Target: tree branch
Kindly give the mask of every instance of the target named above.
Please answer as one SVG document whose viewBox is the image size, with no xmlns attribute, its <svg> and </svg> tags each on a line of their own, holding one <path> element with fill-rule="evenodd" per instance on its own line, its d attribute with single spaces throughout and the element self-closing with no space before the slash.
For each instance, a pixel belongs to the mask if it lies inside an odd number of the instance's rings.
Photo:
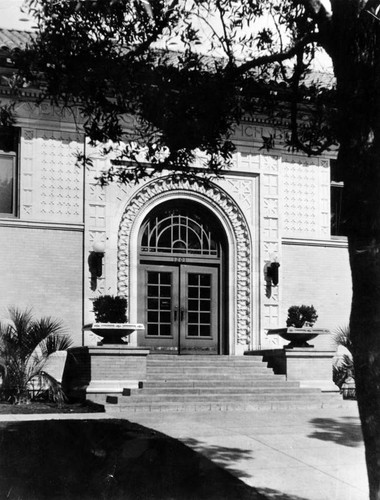
<svg viewBox="0 0 380 500">
<path fill-rule="evenodd" d="M 261 66 L 265 64 L 269 64 L 275 62 L 281 62 L 287 59 L 294 57 L 302 48 L 311 43 L 319 41 L 319 33 L 309 33 L 298 41 L 294 46 L 285 51 L 259 57 L 246 62 L 241 65 L 234 70 L 236 75 L 242 75 L 252 69 Z"/>
<path fill-rule="evenodd" d="M 171 4 L 169 9 L 166 10 L 165 14 L 160 22 L 156 26 L 152 33 L 144 42 L 139 45 L 134 49 L 129 51 L 126 58 L 129 59 L 137 56 L 142 54 L 150 47 L 152 43 L 156 41 L 158 37 L 162 34 L 163 30 L 168 26 L 168 22 L 170 21 L 170 17 L 171 13 L 175 10 L 178 5 L 180 0 L 173 0 L 172 4 Z"/>
<path fill-rule="evenodd" d="M 224 36 L 224 43 L 226 48 L 226 52 L 230 61 L 234 60 L 233 59 L 233 53 L 231 45 L 231 41 L 228 36 L 227 30 L 224 17 L 225 13 L 225 12 L 221 5 L 219 0 L 217 0 L 216 3 L 217 8 L 219 12 L 220 20 L 222 25 Z"/>
</svg>

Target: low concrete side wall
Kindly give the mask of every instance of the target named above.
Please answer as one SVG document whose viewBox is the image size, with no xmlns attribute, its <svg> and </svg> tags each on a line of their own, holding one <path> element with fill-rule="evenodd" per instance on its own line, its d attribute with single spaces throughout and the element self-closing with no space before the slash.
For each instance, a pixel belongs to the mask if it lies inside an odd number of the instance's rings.
<svg viewBox="0 0 380 500">
<path fill-rule="evenodd" d="M 64 375 L 64 386 L 68 394 L 73 397 L 84 398 L 90 393 L 122 393 L 124 388 L 137 388 L 140 382 L 146 380 L 146 361 L 149 350 L 139 349 L 124 346 L 110 345 L 108 346 L 78 347 L 70 349 Z"/>
<path fill-rule="evenodd" d="M 281 349 L 253 351 L 245 353 L 248 355 L 259 355 L 263 357 L 263 361 L 267 363 L 269 368 L 272 368 L 275 374 L 281 374 L 286 375 L 286 380 L 299 381 L 301 387 L 312 387 L 319 388 L 323 391 L 334 392 L 338 392 L 338 388 L 333 381 L 333 365 L 332 363 L 335 351 L 322 351 L 311 348 L 298 348 L 288 349 L 285 348 Z"/>
</svg>

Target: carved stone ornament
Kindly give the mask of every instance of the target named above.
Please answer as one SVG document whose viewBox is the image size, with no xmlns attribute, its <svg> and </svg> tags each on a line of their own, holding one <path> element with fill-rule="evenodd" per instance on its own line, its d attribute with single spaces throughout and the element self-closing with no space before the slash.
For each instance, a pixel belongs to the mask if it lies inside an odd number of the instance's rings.
<svg viewBox="0 0 380 500">
<path fill-rule="evenodd" d="M 249 342 L 251 331 L 251 240 L 247 224 L 244 215 L 234 200 L 223 190 L 215 184 L 209 182 L 207 185 L 197 180 L 182 180 L 176 176 L 160 177 L 148 183 L 131 198 L 125 208 L 119 229 L 118 248 L 118 293 L 128 298 L 129 276 L 130 237 L 136 218 L 146 204 L 157 198 L 165 199 L 165 194 L 169 195 L 175 192 L 178 198 L 192 194 L 210 207 L 213 211 L 222 215 L 228 220 L 233 233 L 233 237 L 235 241 L 235 254 L 231 252 L 230 261 L 235 263 L 235 274 L 236 304 L 231 306 L 236 312 L 236 343 L 245 345 Z"/>
</svg>

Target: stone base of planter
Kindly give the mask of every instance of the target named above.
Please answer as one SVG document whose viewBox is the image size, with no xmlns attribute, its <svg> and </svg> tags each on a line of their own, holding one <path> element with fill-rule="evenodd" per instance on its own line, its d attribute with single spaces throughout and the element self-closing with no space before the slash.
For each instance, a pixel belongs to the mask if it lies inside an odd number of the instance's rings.
<svg viewBox="0 0 380 500">
<path fill-rule="evenodd" d="M 130 347 L 125 345 L 114 345 L 92 346 L 78 347 L 69 349 L 67 362 L 64 377 L 64 385 L 70 396 L 85 399 L 87 394 L 103 394 L 122 393 L 124 389 L 130 389 L 137 388 L 140 382 L 146 380 L 146 360 L 150 350 Z"/>
<path fill-rule="evenodd" d="M 280 349 L 257 351 L 251 351 L 249 355 L 259 355 L 263 356 L 263 360 L 268 363 L 268 367 L 273 369 L 276 374 L 281 374 L 286 375 L 287 380 L 296 381 L 300 381 L 300 387 L 319 388 L 323 391 L 330 392 L 339 392 L 339 388 L 334 383 L 332 379 L 333 374 L 332 361 L 336 351 L 319 351 L 309 348 L 296 348 L 288 349 L 284 348 Z"/>
</svg>

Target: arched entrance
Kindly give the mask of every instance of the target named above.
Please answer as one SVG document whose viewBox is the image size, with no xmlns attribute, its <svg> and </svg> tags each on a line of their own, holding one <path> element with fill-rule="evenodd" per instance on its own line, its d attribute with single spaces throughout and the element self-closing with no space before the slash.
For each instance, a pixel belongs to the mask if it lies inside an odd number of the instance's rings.
<svg viewBox="0 0 380 500">
<path fill-rule="evenodd" d="M 177 352 L 181 354 L 205 353 L 214 354 L 226 352 L 227 313 L 225 303 L 227 278 L 225 268 L 227 246 L 224 231 L 220 223 L 213 213 L 203 206 L 192 201 L 183 199 L 161 203 L 146 216 L 140 228 L 138 252 L 138 292 L 139 316 L 146 327 L 145 332 L 140 334 L 137 344 L 159 351 Z"/>
<path fill-rule="evenodd" d="M 128 299 L 128 320 L 133 323 L 143 323 L 140 313 L 143 295 L 141 289 L 143 283 L 141 276 L 140 251 L 143 227 L 149 217 L 165 203 L 171 202 L 173 207 L 177 207 L 180 200 L 187 201 L 192 208 L 201 212 L 203 222 L 210 216 L 210 224 L 218 228 L 216 238 L 221 243 L 222 255 L 219 288 L 222 292 L 219 296 L 219 339 L 219 353 L 234 355 L 245 351 L 252 338 L 252 319 L 258 315 L 257 301 L 253 300 L 252 277 L 258 271 L 252 272 L 252 244 L 250 232 L 244 214 L 234 199 L 222 188 L 211 182 L 207 184 L 197 180 L 184 180 L 175 176 L 164 176 L 153 180 L 142 186 L 126 203 L 122 210 L 118 234 L 117 249 L 117 291 Z M 134 346 L 140 345 L 141 336 L 132 335 L 130 344 Z"/>
</svg>

